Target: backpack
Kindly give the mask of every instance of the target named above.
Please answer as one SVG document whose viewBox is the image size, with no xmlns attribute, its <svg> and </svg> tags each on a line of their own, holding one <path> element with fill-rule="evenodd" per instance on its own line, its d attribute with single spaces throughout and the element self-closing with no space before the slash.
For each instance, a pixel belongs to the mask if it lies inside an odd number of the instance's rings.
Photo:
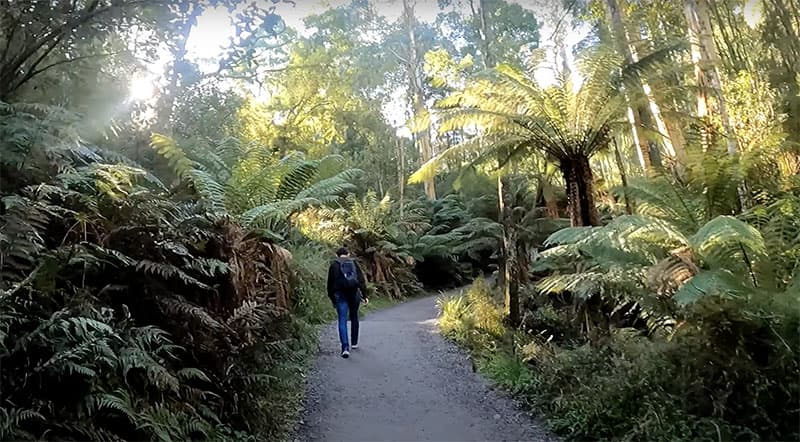
<svg viewBox="0 0 800 442">
<path fill-rule="evenodd" d="M 359 285 L 356 265 L 354 261 L 350 259 L 346 259 L 344 260 L 339 260 L 340 271 L 339 278 L 337 282 L 337 288 L 340 290 L 349 294 L 355 292 Z"/>
</svg>

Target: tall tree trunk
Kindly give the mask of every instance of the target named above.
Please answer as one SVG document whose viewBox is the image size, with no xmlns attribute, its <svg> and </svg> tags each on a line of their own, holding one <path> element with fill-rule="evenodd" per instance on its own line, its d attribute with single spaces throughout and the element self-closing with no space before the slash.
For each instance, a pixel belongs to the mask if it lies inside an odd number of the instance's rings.
<svg viewBox="0 0 800 442">
<path fill-rule="evenodd" d="M 504 221 L 504 200 L 505 196 L 508 192 L 504 183 L 502 173 L 498 172 L 497 182 L 498 200 L 498 220 L 502 227 L 502 238 L 499 245 L 497 266 L 498 265 L 498 286 L 502 289 L 504 294 L 508 291 L 507 280 L 507 274 L 506 270 L 507 266 L 508 255 L 505 248 L 506 240 L 508 236 L 506 223 Z M 508 306 L 508 302 L 504 305 Z"/>
<path fill-rule="evenodd" d="M 719 58 L 713 38 L 708 0 L 685 0 L 684 10 L 688 26 L 688 30 L 697 89 L 697 117 L 706 120 L 713 108 L 718 113 L 727 139 L 727 150 L 729 155 L 736 155 L 738 151 L 736 134 L 729 117 L 718 71 Z M 704 137 L 706 145 L 703 149 L 708 149 L 708 138 Z M 716 100 L 716 108 L 712 103 L 711 96 Z"/>
<path fill-rule="evenodd" d="M 412 118 L 416 123 L 428 113 L 425 103 L 421 77 L 422 54 L 418 44 L 415 31 L 416 23 L 413 0 L 403 0 L 403 16 L 409 40 L 408 49 L 405 62 L 409 84 L 409 96 L 412 104 L 413 114 Z M 433 149 L 429 125 L 425 124 L 423 129 L 418 132 L 415 138 L 422 162 L 428 162 L 433 156 Z M 435 182 L 435 176 L 424 180 L 425 193 L 429 199 L 436 199 Z"/>
<path fill-rule="evenodd" d="M 498 159 L 499 172 L 498 184 L 499 219 L 503 227 L 503 243 L 501 251 L 501 258 L 498 263 L 499 271 L 503 276 L 502 281 L 505 311 L 509 322 L 513 327 L 517 327 L 520 323 L 519 296 L 520 271 L 517 253 L 517 246 L 518 234 L 517 227 L 511 217 L 511 211 L 514 203 L 507 176 L 502 169 L 502 159 L 499 154 Z M 495 67 L 495 60 L 489 46 L 492 37 L 487 19 L 486 0 L 478 0 L 478 10 L 476 11 L 473 1 L 470 1 L 473 17 L 478 19 L 479 27 L 477 34 L 483 58 L 484 68 L 490 69 Z"/>
<path fill-rule="evenodd" d="M 520 323 L 519 293 L 520 271 L 518 262 L 517 249 L 518 236 L 516 227 L 513 222 L 511 214 L 512 208 L 514 203 L 512 194 L 509 190 L 510 184 L 507 176 L 501 175 L 498 184 L 500 210 L 504 233 L 503 244 L 503 251 L 505 256 L 504 271 L 504 298 L 505 312 L 509 322 L 513 327 L 517 327 Z"/>
<path fill-rule="evenodd" d="M 600 225 L 594 195 L 594 180 L 588 157 L 584 156 L 561 159 L 560 168 L 567 187 L 568 208 L 572 226 L 596 226 Z"/>
<path fill-rule="evenodd" d="M 628 120 L 631 127 L 631 135 L 635 145 L 640 165 L 646 174 L 653 170 L 653 164 L 650 153 L 650 149 L 642 131 L 642 126 L 641 115 L 637 110 L 630 106 L 627 109 Z"/>
<path fill-rule="evenodd" d="M 176 99 L 179 91 L 179 83 L 181 71 L 185 69 L 186 63 L 187 45 L 190 34 L 204 8 L 198 4 L 189 4 L 191 9 L 186 18 L 178 27 L 175 44 L 172 50 L 173 60 L 169 76 L 169 82 L 158 102 L 158 108 L 156 116 L 155 130 L 160 133 L 172 136 L 173 132 L 171 121 Z"/>
<path fill-rule="evenodd" d="M 697 108 L 698 118 L 707 121 L 712 108 L 711 95 L 716 99 L 716 112 L 719 116 L 727 141 L 727 153 L 731 156 L 736 156 L 738 152 L 737 137 L 729 116 L 718 70 L 719 56 L 713 38 L 708 0 L 685 0 L 684 10 L 688 25 L 692 56 L 698 92 L 698 103 Z M 740 181 L 737 188 L 741 209 L 747 208 L 748 203 L 746 185 L 745 181 Z M 703 133 L 703 148 L 707 150 L 710 146 L 708 131 L 705 127 Z"/>
<path fill-rule="evenodd" d="M 518 297 L 519 279 L 518 264 L 516 258 L 516 227 L 511 220 L 510 213 L 513 206 L 513 196 L 509 191 L 509 185 L 508 178 L 502 168 L 502 155 L 498 155 L 498 217 L 503 229 L 503 240 L 500 249 L 500 258 L 498 262 L 498 285 L 503 288 L 505 312 L 510 324 L 516 327 L 519 323 L 519 301 Z M 476 32 L 484 66 L 487 70 L 495 67 L 495 62 L 489 46 L 490 37 L 485 0 L 470 0 L 469 4 L 474 19 L 478 24 Z"/>
<path fill-rule="evenodd" d="M 496 64 L 493 55 L 489 46 L 492 38 L 487 20 L 486 0 L 471 0 L 469 2 L 473 18 L 478 20 L 479 26 L 477 30 L 477 34 L 479 41 L 479 47 L 483 57 L 484 66 L 488 69 L 493 68 Z M 476 8 L 475 1 L 477 1 L 477 10 Z"/>
<path fill-rule="evenodd" d="M 797 73 L 800 69 L 800 40 L 790 19 L 794 15 L 796 28 L 800 29 L 800 18 L 797 13 L 790 14 L 783 0 L 764 0 L 762 4 L 764 17 L 775 17 L 778 25 L 762 26 L 762 39 L 773 42 L 770 46 L 777 53 L 769 55 L 784 68 L 782 74 L 777 72 L 773 73 L 771 81 L 774 87 L 785 88 L 784 97 L 784 112 L 787 117 L 784 124 L 789 140 L 796 143 L 800 143 L 800 87 L 796 79 Z M 800 6 L 795 6 L 796 0 L 788 3 L 793 11 L 797 11 Z"/>
<path fill-rule="evenodd" d="M 629 105 L 628 115 L 633 136 L 639 150 L 640 161 L 645 172 L 650 172 L 653 167 L 657 168 L 661 167 L 661 161 L 658 146 L 648 141 L 644 135 L 644 129 L 653 129 L 652 122 L 657 119 L 651 110 L 654 104 L 651 98 L 653 94 L 648 94 L 650 87 L 637 75 L 637 88 L 647 97 L 650 104 L 650 109 L 646 106 L 634 103 L 631 93 L 626 94 Z M 607 9 L 612 31 L 618 50 L 623 57 L 625 63 L 629 65 L 637 61 L 626 29 L 621 10 L 621 2 L 617 0 L 606 0 Z M 667 151 L 672 150 L 670 146 Z"/>
<path fill-rule="evenodd" d="M 405 149 L 400 138 L 396 138 L 396 144 L 398 163 L 398 175 L 399 197 L 399 215 L 402 221 L 404 217 L 404 205 L 405 175 L 405 158 L 404 151 Z"/>
</svg>

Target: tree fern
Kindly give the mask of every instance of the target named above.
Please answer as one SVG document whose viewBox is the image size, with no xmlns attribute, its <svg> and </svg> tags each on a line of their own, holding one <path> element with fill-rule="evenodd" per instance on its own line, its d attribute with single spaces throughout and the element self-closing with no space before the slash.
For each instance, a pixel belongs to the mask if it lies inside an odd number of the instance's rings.
<svg viewBox="0 0 800 442">
<path fill-rule="evenodd" d="M 689 240 L 695 252 L 707 262 L 709 266 L 717 268 L 726 268 L 732 270 L 738 269 L 746 272 L 755 278 L 754 269 L 767 255 L 765 243 L 761 233 L 753 227 L 733 217 L 727 216 L 718 216 L 701 227 Z M 753 281 L 756 285 L 758 281 Z"/>
<path fill-rule="evenodd" d="M 259 146 L 251 146 L 247 149 L 232 149 L 237 158 L 229 157 L 225 160 L 215 161 L 211 167 L 203 164 L 212 158 L 200 149 L 196 160 L 190 160 L 186 152 L 172 140 L 161 136 L 153 136 L 153 146 L 171 162 L 177 174 L 192 185 L 204 203 L 218 216 L 232 214 L 248 227 L 262 230 L 267 237 L 282 238 L 289 226 L 287 222 L 291 216 L 309 207 L 333 203 L 348 191 L 356 190 L 352 182 L 361 172 L 352 168 L 334 174 L 333 169 L 341 166 L 341 158 L 333 156 L 317 160 L 308 160 L 300 153 L 293 153 L 283 158 L 276 158 L 269 150 Z M 225 171 L 212 174 L 206 170 L 217 170 L 224 166 L 229 168 Z M 228 145 L 239 145 L 235 141 L 227 140 Z"/>
<path fill-rule="evenodd" d="M 744 284 L 744 279 L 728 270 L 718 269 L 702 271 L 690 279 L 673 294 L 674 300 L 680 305 L 684 306 L 696 302 L 704 297 L 717 297 L 725 299 L 731 299 L 745 297 L 752 293 L 752 288 Z"/>
</svg>

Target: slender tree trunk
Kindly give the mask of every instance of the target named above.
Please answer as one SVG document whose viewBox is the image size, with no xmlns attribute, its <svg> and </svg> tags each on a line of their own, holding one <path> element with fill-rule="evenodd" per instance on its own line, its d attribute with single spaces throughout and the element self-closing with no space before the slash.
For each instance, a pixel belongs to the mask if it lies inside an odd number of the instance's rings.
<svg viewBox="0 0 800 442">
<path fill-rule="evenodd" d="M 631 133 L 636 149 L 640 165 L 645 173 L 645 174 L 649 173 L 653 170 L 653 166 L 648 143 L 647 143 L 641 130 L 642 126 L 640 115 L 634 108 L 629 106 L 627 110 L 628 120 L 631 127 Z"/>
<path fill-rule="evenodd" d="M 479 46 L 483 59 L 484 66 L 488 69 L 494 67 L 496 63 L 489 47 L 492 37 L 490 34 L 490 29 L 487 21 L 486 0 L 471 0 L 469 2 L 472 14 L 474 19 L 477 19 L 479 25 L 477 30 L 477 34 L 479 41 Z M 477 1 L 477 8 L 476 10 L 475 1 Z"/>
<path fill-rule="evenodd" d="M 699 119 L 707 121 L 712 108 L 711 95 L 716 99 L 716 112 L 719 116 L 727 141 L 727 153 L 731 156 L 736 156 L 738 152 L 738 146 L 737 137 L 729 116 L 718 70 L 719 56 L 713 38 L 708 0 L 685 0 L 684 10 L 687 21 L 691 46 L 691 51 L 698 91 L 698 102 L 697 111 Z M 737 187 L 741 209 L 746 208 L 748 203 L 746 185 L 745 181 L 740 181 Z M 707 127 L 703 132 L 704 150 L 710 148 Z"/>
<path fill-rule="evenodd" d="M 623 193 L 625 201 L 626 212 L 629 216 L 633 213 L 633 209 L 628 190 L 628 186 L 627 175 L 625 168 L 616 138 L 613 138 L 614 154 L 615 159 L 617 167 L 619 170 L 623 188 Z"/>
<path fill-rule="evenodd" d="M 417 121 L 428 113 L 425 104 L 424 93 L 420 76 L 422 55 L 415 35 L 416 22 L 413 0 L 403 0 L 404 19 L 409 40 L 406 64 L 409 83 L 409 96 L 411 100 L 414 115 L 413 119 Z M 433 149 L 429 126 L 427 123 L 415 138 L 423 164 L 433 158 Z M 429 177 L 424 182 L 425 193 L 430 200 L 436 199 L 435 182 L 435 177 Z"/>
<path fill-rule="evenodd" d="M 497 263 L 498 267 L 498 287 L 502 288 L 504 295 L 507 290 L 507 275 L 506 271 L 508 256 L 506 252 L 505 246 L 507 235 L 506 225 L 504 222 L 504 196 L 507 192 L 503 180 L 503 176 L 499 172 L 497 179 L 498 203 L 498 220 L 502 227 L 502 237 L 499 246 L 498 254 L 499 256 Z"/>
<path fill-rule="evenodd" d="M 511 218 L 511 210 L 513 206 L 513 196 L 510 192 L 508 179 L 503 170 L 498 170 L 498 195 L 499 217 L 500 222 L 503 227 L 503 237 L 498 264 L 498 283 L 503 289 L 505 310 L 509 323 L 516 328 L 520 323 L 519 296 L 520 272 L 520 265 L 517 258 L 517 247 L 518 231 Z M 487 19 L 486 0 L 477 0 L 477 11 L 473 0 L 469 1 L 473 17 L 478 23 L 477 33 L 479 46 L 482 54 L 484 68 L 489 69 L 494 68 L 496 62 L 490 49 L 490 42 L 492 37 Z M 502 165 L 502 158 L 498 154 L 498 166 Z"/>
<path fill-rule="evenodd" d="M 508 177 L 501 175 L 498 184 L 500 210 L 504 233 L 503 244 L 503 251 L 505 256 L 504 271 L 504 298 L 505 312 L 510 323 L 513 327 L 517 327 L 520 323 L 519 293 L 520 270 L 518 265 L 517 248 L 518 236 L 516 227 L 513 223 L 511 212 L 514 203 L 512 193 L 508 191 L 509 187 Z"/>
<path fill-rule="evenodd" d="M 180 24 L 173 53 L 173 60 L 171 70 L 169 74 L 169 85 L 164 89 L 164 93 L 159 100 L 156 123 L 156 131 L 170 136 L 174 133 L 171 121 L 176 99 L 178 95 L 180 74 L 186 64 L 187 45 L 190 34 L 204 8 L 198 4 L 188 6 L 192 9 L 184 22 Z"/>
<path fill-rule="evenodd" d="M 404 218 L 404 206 L 405 172 L 405 162 L 404 147 L 402 142 L 398 137 L 396 140 L 396 145 L 398 161 L 398 175 L 399 197 L 399 215 L 401 220 L 405 219 Z"/>
<path fill-rule="evenodd" d="M 503 228 L 503 243 L 501 251 L 501 258 L 498 263 L 499 273 L 502 277 L 502 284 L 504 295 L 505 312 L 509 322 L 512 326 L 517 327 L 520 322 L 519 297 L 520 271 L 517 254 L 517 244 L 518 234 L 517 227 L 511 219 L 511 210 L 513 206 L 513 196 L 510 191 L 508 179 L 503 170 L 499 170 L 498 185 L 499 218 Z M 478 0 L 478 10 L 475 9 L 473 1 L 470 1 L 473 17 L 477 19 L 479 26 L 477 33 L 483 58 L 484 68 L 490 69 L 495 67 L 495 61 L 489 46 L 492 37 L 487 19 L 486 0 Z M 502 160 L 498 155 L 498 166 L 502 165 Z"/>
<path fill-rule="evenodd" d="M 738 151 L 736 135 L 727 111 L 726 101 L 722 92 L 721 81 L 718 71 L 719 57 L 714 43 L 710 18 L 708 0 L 685 0 L 684 9 L 687 22 L 697 89 L 697 118 L 706 119 L 714 107 L 711 101 L 712 95 L 716 100 L 716 111 L 719 115 L 727 140 L 727 150 L 730 155 L 736 155 Z M 711 147 L 706 144 L 705 149 Z"/>
<path fill-rule="evenodd" d="M 594 197 L 594 180 L 588 157 L 580 156 L 561 160 L 560 166 L 567 188 L 568 208 L 572 226 L 596 226 L 600 225 Z"/>
<path fill-rule="evenodd" d="M 661 162 L 658 146 L 648 141 L 644 135 L 644 129 L 652 129 L 653 120 L 659 121 L 652 111 L 653 106 L 658 107 L 653 101 L 649 86 L 642 79 L 637 76 L 638 88 L 647 96 L 650 107 L 633 103 L 632 94 L 627 94 L 629 105 L 629 121 L 632 127 L 633 136 L 640 151 L 640 160 L 645 172 L 649 172 L 653 167 L 660 168 Z M 630 65 L 637 60 L 624 23 L 621 8 L 621 2 L 617 0 L 606 0 L 608 14 L 611 24 L 612 33 L 614 34 L 618 49 L 626 64 Z M 667 152 L 672 150 L 671 145 Z"/>
</svg>

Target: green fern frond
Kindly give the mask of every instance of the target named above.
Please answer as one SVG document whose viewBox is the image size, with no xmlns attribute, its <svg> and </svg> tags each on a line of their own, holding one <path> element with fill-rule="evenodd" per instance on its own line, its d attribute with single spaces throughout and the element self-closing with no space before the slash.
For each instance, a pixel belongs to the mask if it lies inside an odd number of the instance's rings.
<svg viewBox="0 0 800 442">
<path fill-rule="evenodd" d="M 209 383 L 212 381 L 208 377 L 202 370 L 195 368 L 189 368 L 191 367 L 178 370 L 177 375 L 178 378 L 185 381 L 192 380 L 198 380 Z"/>
<path fill-rule="evenodd" d="M 189 159 L 184 152 L 173 139 L 165 135 L 154 133 L 151 137 L 151 147 L 157 151 L 162 156 L 168 160 L 170 167 L 172 167 L 176 175 L 180 177 L 186 177 L 188 173 L 196 168 L 196 163 Z"/>
<path fill-rule="evenodd" d="M 636 204 L 636 210 L 639 214 L 660 219 L 667 222 L 677 225 L 682 232 L 694 232 L 701 226 L 705 219 L 703 203 L 691 190 L 681 186 L 664 177 L 649 180 L 637 179 L 631 181 L 625 190 L 620 187 L 613 190 L 619 199 L 624 197 L 624 191 Z"/>
<path fill-rule="evenodd" d="M 21 408 L 7 408 L 3 405 L 0 409 L 0 439 L 9 440 L 20 438 L 26 438 L 34 439 L 30 433 L 22 428 L 22 424 L 32 421 L 46 421 L 45 417 L 37 411 L 31 409 Z"/>
<path fill-rule="evenodd" d="M 124 389 L 118 389 L 111 393 L 97 393 L 87 397 L 86 402 L 86 406 L 90 415 L 92 415 L 101 410 L 108 410 L 116 412 L 126 417 L 130 423 L 137 424 L 137 414 L 130 395 Z"/>
<path fill-rule="evenodd" d="M 190 169 L 185 172 L 184 177 L 192 184 L 204 203 L 216 214 L 220 216 L 227 214 L 226 201 L 227 190 L 225 186 L 217 181 L 212 175 L 204 171 L 196 169 Z"/>
<path fill-rule="evenodd" d="M 178 317 L 191 321 L 198 326 L 202 326 L 210 330 L 216 331 L 225 330 L 225 326 L 208 313 L 204 308 L 190 302 L 182 296 L 173 294 L 172 295 L 159 297 L 157 301 L 163 310 L 167 315 Z"/>
<path fill-rule="evenodd" d="M 190 264 L 190 268 L 204 275 L 212 278 L 218 275 L 230 274 L 230 265 L 226 262 L 211 258 L 192 258 Z"/>
<path fill-rule="evenodd" d="M 141 260 L 136 265 L 136 270 L 144 274 L 155 276 L 165 279 L 177 279 L 189 286 L 197 287 L 206 290 L 211 290 L 213 289 L 204 283 L 189 275 L 179 268 L 173 265 L 161 262 L 157 262 L 149 260 Z"/>
<path fill-rule="evenodd" d="M 597 227 L 567 227 L 569 228 L 562 229 L 554 233 L 546 239 L 544 244 L 545 246 L 566 245 L 570 245 L 579 244 L 591 238 L 601 228 Z"/>
<path fill-rule="evenodd" d="M 766 247 L 761 233 L 753 227 L 731 216 L 719 216 L 710 221 L 698 230 L 690 239 L 691 244 L 696 253 L 715 268 L 750 268 L 760 260 L 766 257 Z"/>
<path fill-rule="evenodd" d="M 718 270 L 702 271 L 690 279 L 679 289 L 674 293 L 673 298 L 678 305 L 685 306 L 697 302 L 703 298 L 712 296 L 727 299 L 734 299 L 744 297 L 751 293 L 753 289 L 742 284 L 742 277 L 734 274 L 728 270 L 716 269 Z"/>
<path fill-rule="evenodd" d="M 275 197 L 278 200 L 284 200 L 292 198 L 308 186 L 317 173 L 318 167 L 317 162 L 303 161 L 296 164 L 292 165 L 284 175 L 277 190 Z"/>
<path fill-rule="evenodd" d="M 543 293 L 552 294 L 558 294 L 566 292 L 572 293 L 579 297 L 584 299 L 588 298 L 602 290 L 603 273 L 590 271 L 570 274 L 551 275 L 544 278 L 536 284 L 536 288 Z"/>
<path fill-rule="evenodd" d="M 356 179 L 363 175 L 363 171 L 359 169 L 347 169 L 325 179 L 316 182 L 296 194 L 296 199 L 312 198 L 319 201 L 324 204 L 336 202 L 344 194 L 355 191 L 356 187 L 353 183 Z"/>
</svg>

